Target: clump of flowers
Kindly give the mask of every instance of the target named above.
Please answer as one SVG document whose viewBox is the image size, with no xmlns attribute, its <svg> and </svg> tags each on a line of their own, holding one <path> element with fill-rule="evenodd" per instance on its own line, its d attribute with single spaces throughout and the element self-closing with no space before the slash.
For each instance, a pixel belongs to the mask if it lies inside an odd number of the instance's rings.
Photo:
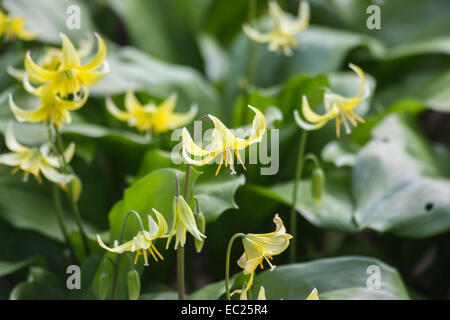
<svg viewBox="0 0 450 320">
<path fill-rule="evenodd" d="M 25 18 L 16 16 L 8 15 L 0 9 L 0 36 L 4 36 L 6 41 L 12 41 L 17 38 L 21 40 L 28 41 L 35 40 L 38 36 L 38 34 L 29 30 L 25 26 Z"/>
</svg>

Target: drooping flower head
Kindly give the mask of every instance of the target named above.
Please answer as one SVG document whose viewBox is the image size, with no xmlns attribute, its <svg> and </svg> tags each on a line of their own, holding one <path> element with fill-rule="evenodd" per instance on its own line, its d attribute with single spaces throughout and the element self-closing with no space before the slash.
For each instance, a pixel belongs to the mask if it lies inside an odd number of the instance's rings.
<svg viewBox="0 0 450 320">
<path fill-rule="evenodd" d="M 269 1 L 269 14 L 272 25 L 272 28 L 268 32 L 262 33 L 246 24 L 243 27 L 244 33 L 251 39 L 257 42 L 264 43 L 269 43 L 269 50 L 277 52 L 283 51 L 286 56 L 292 55 L 292 48 L 298 47 L 298 40 L 295 38 L 296 34 L 307 28 L 309 24 L 310 9 L 307 1 L 301 1 L 299 6 L 298 17 L 294 20 L 280 8 L 276 1 Z"/>
<path fill-rule="evenodd" d="M 5 35 L 5 40 L 10 41 L 14 40 L 18 38 L 22 40 L 29 41 L 36 39 L 38 36 L 38 34 L 30 31 L 25 28 L 25 17 L 19 17 L 7 15 L 0 9 L 0 36 Z"/>
<path fill-rule="evenodd" d="M 112 248 L 107 247 L 98 234 L 97 237 L 98 244 L 103 248 L 111 252 L 118 253 L 120 254 L 126 252 L 136 252 L 134 263 L 136 264 L 140 255 L 143 255 L 144 259 L 144 265 L 148 267 L 148 259 L 147 250 L 156 262 L 158 260 L 157 256 L 163 261 L 163 257 L 156 248 L 153 242 L 157 239 L 167 237 L 166 233 L 168 229 L 167 223 L 163 215 L 156 210 L 152 209 L 156 217 L 157 221 L 156 223 L 150 214 L 148 217 L 149 231 L 143 230 L 139 231 L 133 239 L 119 245 L 115 240 L 115 246 Z"/>
<path fill-rule="evenodd" d="M 49 83 L 54 94 L 59 94 L 63 99 L 71 95 L 77 97 L 79 92 L 84 88 L 98 83 L 103 77 L 108 70 L 107 64 L 105 63 L 106 55 L 106 46 L 102 38 L 96 32 L 95 35 L 98 41 L 98 48 L 97 53 L 91 61 L 81 66 L 81 56 L 67 36 L 62 33 L 60 35 L 62 42 L 62 56 L 59 64 L 56 69 L 48 69 L 40 66 L 33 61 L 29 51 L 25 59 L 25 68 L 29 78 L 32 82 L 41 83 Z M 99 69 L 103 64 L 103 69 Z"/>
<path fill-rule="evenodd" d="M 263 270 L 263 261 L 265 260 L 269 264 L 271 272 L 275 267 L 270 261 L 274 255 L 279 255 L 289 247 L 289 241 L 293 236 L 287 233 L 282 220 L 277 214 L 272 221 L 276 224 L 276 229 L 274 232 L 263 234 L 247 234 L 243 239 L 244 252 L 238 261 L 238 265 L 243 269 L 243 274 L 250 274 L 250 278 L 245 288 L 241 290 L 237 290 L 233 293 L 241 293 L 241 299 L 246 299 L 248 290 L 250 289 L 253 283 L 254 275 L 256 269 L 259 265 Z"/>
<path fill-rule="evenodd" d="M 59 127 L 64 123 L 71 123 L 71 118 L 70 111 L 74 111 L 79 109 L 86 103 L 88 96 L 87 89 L 83 90 L 82 98 L 78 100 L 68 100 L 62 99 L 58 96 L 54 95 L 49 84 L 40 87 L 39 93 L 41 102 L 39 107 L 33 110 L 25 110 L 20 108 L 14 103 L 12 95 L 9 96 L 9 102 L 10 108 L 19 122 L 44 122 L 45 124 L 49 122 L 53 123 Z"/>
<path fill-rule="evenodd" d="M 178 247 L 179 244 L 184 247 L 186 240 L 186 232 L 189 232 L 193 237 L 199 241 L 203 241 L 207 237 L 198 229 L 194 215 L 189 205 L 181 195 L 174 196 L 173 207 L 173 220 L 172 225 L 166 245 L 166 249 L 169 247 L 171 240 L 174 235 L 176 236 L 175 247 L 175 251 Z"/>
<path fill-rule="evenodd" d="M 109 112 L 118 119 L 122 121 L 126 121 L 129 125 L 135 127 L 141 132 L 152 132 L 158 134 L 180 127 L 187 124 L 193 120 L 197 112 L 197 108 L 194 104 L 187 113 L 177 113 L 173 111 L 176 105 L 177 97 L 176 92 L 171 95 L 164 101 L 157 106 L 153 101 L 145 105 L 141 104 L 135 95 L 133 89 L 129 89 L 126 94 L 125 101 L 125 111 L 120 110 L 113 102 L 111 98 L 107 98 L 106 102 L 106 106 Z"/>
<path fill-rule="evenodd" d="M 364 124 L 364 119 L 363 119 L 352 111 L 361 104 L 369 96 L 369 92 L 365 90 L 365 77 L 363 71 L 357 66 L 349 63 L 349 67 L 357 74 L 361 81 L 360 88 L 354 97 L 347 98 L 330 91 L 325 92 L 324 97 L 324 101 L 325 113 L 322 115 L 315 113 L 310 106 L 306 96 L 302 96 L 302 113 L 307 122 L 303 121 L 296 109 L 294 112 L 295 120 L 300 127 L 306 130 L 314 130 L 322 128 L 330 120 L 335 119 L 336 125 L 336 133 L 337 137 L 340 137 L 340 126 L 343 122 L 347 134 L 351 132 L 351 129 L 347 121 L 348 120 L 352 125 L 356 127 L 358 121 Z"/>
<path fill-rule="evenodd" d="M 232 131 L 225 126 L 219 119 L 211 115 L 207 117 L 213 121 L 214 127 L 211 136 L 211 144 L 204 149 L 197 145 L 193 140 L 187 129 L 183 128 L 182 136 L 183 148 L 183 157 L 186 162 L 197 166 L 201 166 L 212 162 L 218 156 L 222 157 L 216 172 L 218 174 L 223 163 L 225 163 L 225 167 L 230 166 L 231 173 L 235 175 L 234 164 L 234 153 L 245 170 L 245 166 L 240 156 L 239 151 L 244 149 L 250 145 L 261 141 L 266 129 L 266 119 L 262 112 L 251 106 L 247 106 L 256 113 L 253 122 L 250 137 L 246 139 L 242 139 L 235 136 Z M 192 159 L 191 156 L 202 157 L 198 160 Z"/>
<path fill-rule="evenodd" d="M 0 164 L 2 164 L 15 167 L 13 173 L 23 169 L 24 173 L 24 181 L 28 179 L 29 174 L 32 174 L 40 182 L 42 181 L 41 177 L 41 173 L 50 181 L 58 184 L 63 188 L 75 177 L 72 175 L 64 174 L 59 172 L 57 169 L 61 168 L 60 159 L 55 156 L 50 155 L 50 148 L 47 144 L 43 145 L 39 148 L 35 147 L 33 148 L 27 147 L 18 142 L 15 137 L 13 131 L 12 123 L 10 123 L 7 128 L 5 135 L 5 142 L 8 149 L 13 152 L 0 155 Z M 68 164 L 73 157 L 75 146 L 72 142 L 68 147 L 64 153 L 64 158 Z"/>
</svg>

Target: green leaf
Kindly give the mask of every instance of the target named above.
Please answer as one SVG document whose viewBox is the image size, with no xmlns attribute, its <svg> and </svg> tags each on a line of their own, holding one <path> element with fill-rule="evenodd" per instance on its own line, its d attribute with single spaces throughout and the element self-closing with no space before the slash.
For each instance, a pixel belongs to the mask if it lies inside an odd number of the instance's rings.
<svg viewBox="0 0 450 320">
<path fill-rule="evenodd" d="M 256 297 L 260 287 L 264 286 L 267 299 L 304 300 L 314 288 L 317 288 L 320 299 L 355 299 L 360 300 L 373 299 L 377 300 L 382 299 L 394 300 L 399 299 L 403 300 L 409 297 L 399 274 L 395 269 L 376 259 L 364 257 L 350 257 L 343 257 L 323 259 L 310 262 L 280 266 L 273 271 L 266 271 L 256 276 L 252 288 L 253 296 Z M 377 266 L 380 271 L 380 289 L 367 288 L 368 277 L 376 275 L 368 272 L 369 266 Z"/>
<path fill-rule="evenodd" d="M 450 227 L 450 180 L 442 177 L 436 164 L 433 154 L 424 138 L 414 130 L 409 118 L 393 113 L 380 123 L 373 131 L 374 138 L 359 152 L 358 157 L 353 169 L 352 188 L 356 206 L 355 218 L 360 228 L 370 228 L 381 232 L 390 231 L 401 236 L 417 238 L 427 237 L 447 231 Z"/>
<path fill-rule="evenodd" d="M 41 265 L 41 267 L 44 263 L 43 259 L 39 257 L 33 257 L 19 261 L 13 262 L 0 261 L 0 277 L 3 277 L 10 274 L 15 272 L 25 267 L 32 265 Z"/>
<path fill-rule="evenodd" d="M 52 273 L 40 267 L 31 267 L 27 281 L 19 283 L 12 291 L 10 295 L 10 300 L 39 300 L 54 299 L 58 300 L 67 298 L 69 291 L 62 283 L 58 277 Z"/>
<path fill-rule="evenodd" d="M 348 180 L 344 172 L 338 171 L 325 173 L 325 186 L 320 204 L 315 203 L 312 196 L 312 188 L 310 179 L 301 180 L 298 187 L 297 194 L 296 210 L 306 219 L 313 224 L 321 228 L 337 230 L 347 232 L 355 232 L 357 228 L 353 221 L 353 204 L 350 195 L 350 188 Z M 289 206 L 292 204 L 293 182 L 287 182 L 273 185 L 269 188 L 258 186 L 252 186 L 254 190 L 262 195 Z"/>
<path fill-rule="evenodd" d="M 132 87 L 137 91 L 144 91 L 153 96 L 162 99 L 166 99 L 172 92 L 178 92 L 177 111 L 183 112 L 188 110 L 192 104 L 197 104 L 199 108 L 199 116 L 210 113 L 219 116 L 220 112 L 218 96 L 216 91 L 198 72 L 191 68 L 182 66 L 169 64 L 151 57 L 139 50 L 131 47 L 126 47 L 118 50 L 109 50 L 107 59 L 110 66 L 110 72 L 95 86 L 91 90 L 92 95 L 103 97 L 109 95 L 113 95 L 122 94 Z"/>
</svg>

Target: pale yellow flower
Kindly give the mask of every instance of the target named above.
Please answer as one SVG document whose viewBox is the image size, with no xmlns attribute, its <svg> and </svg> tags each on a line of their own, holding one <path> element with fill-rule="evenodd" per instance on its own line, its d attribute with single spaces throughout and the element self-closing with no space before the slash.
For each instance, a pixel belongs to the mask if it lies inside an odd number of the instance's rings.
<svg viewBox="0 0 450 320">
<path fill-rule="evenodd" d="M 347 98 L 330 91 L 325 92 L 324 97 L 324 101 L 325 113 L 322 115 L 315 113 L 310 106 L 306 96 L 302 96 L 302 113 L 307 122 L 303 121 L 296 109 L 294 112 L 295 120 L 300 127 L 306 130 L 314 130 L 322 128 L 330 120 L 335 119 L 336 125 L 336 133 L 337 137 L 340 137 L 340 124 L 343 123 L 346 129 L 347 134 L 351 132 L 351 129 L 347 121 L 347 119 L 356 127 L 358 121 L 364 123 L 365 120 L 352 111 L 361 104 L 364 100 L 368 98 L 369 94 L 365 89 L 365 77 L 363 71 L 357 66 L 349 63 L 349 67 L 357 74 L 361 81 L 360 88 L 354 97 Z"/>
<path fill-rule="evenodd" d="M 211 144 L 204 149 L 195 144 L 187 129 L 183 128 L 182 136 L 183 148 L 183 157 L 187 163 L 199 166 L 207 164 L 213 161 L 218 156 L 222 156 L 216 172 L 218 174 L 223 163 L 225 163 L 225 167 L 230 166 L 231 173 L 235 175 L 234 164 L 234 154 L 245 169 L 244 164 L 240 156 L 239 151 L 244 149 L 250 145 L 261 141 L 266 129 L 266 119 L 262 112 L 255 108 L 250 106 L 248 107 L 256 113 L 253 122 L 250 137 L 246 139 L 242 139 L 237 137 L 217 118 L 211 115 L 207 117 L 213 121 L 214 127 L 211 137 Z M 191 158 L 192 155 L 198 157 L 202 159 L 196 160 Z"/>
<path fill-rule="evenodd" d="M 205 236 L 198 228 L 195 219 L 194 215 L 190 207 L 181 195 L 179 195 L 174 197 L 173 206 L 173 220 L 171 229 L 169 233 L 169 237 L 166 245 L 166 249 L 169 247 L 171 240 L 174 235 L 176 236 L 175 247 L 175 251 L 178 247 L 179 244 L 184 247 L 186 240 L 186 232 L 190 232 L 193 237 L 199 241 L 204 241 Z"/>
<path fill-rule="evenodd" d="M 245 288 L 241 290 L 236 290 L 232 293 L 241 293 L 241 299 L 246 299 L 248 290 L 250 289 L 253 283 L 254 275 L 256 269 L 259 265 L 263 270 L 263 259 L 269 264 L 271 272 L 276 267 L 270 261 L 274 255 L 279 255 L 289 247 L 289 241 L 293 236 L 287 233 L 282 220 L 277 214 L 272 221 L 276 224 L 276 229 L 274 232 L 263 234 L 248 234 L 243 238 L 244 252 L 238 261 L 238 265 L 243 269 L 244 274 L 250 274 L 250 278 Z"/>
<path fill-rule="evenodd" d="M 251 39 L 257 42 L 265 43 L 269 43 L 269 50 L 277 52 L 283 51 L 284 54 L 288 56 L 292 55 L 292 48 L 298 47 L 298 42 L 295 36 L 300 32 L 308 27 L 309 23 L 310 10 L 308 2 L 304 1 L 301 1 L 299 7 L 298 16 L 296 19 L 292 19 L 288 14 L 282 11 L 276 1 L 269 1 L 269 14 L 272 25 L 272 29 L 267 32 L 263 33 L 251 27 L 247 23 L 243 27 L 244 33 Z"/>
<path fill-rule="evenodd" d="M 22 40 L 29 41 L 36 39 L 38 36 L 38 34 L 30 31 L 25 28 L 25 17 L 18 17 L 7 15 L 2 11 L 0 9 L 0 36 L 5 35 L 5 41 L 11 41 L 16 39 L 14 38 L 18 38 Z"/>
<path fill-rule="evenodd" d="M 99 82 L 108 70 L 107 64 L 105 62 L 107 50 L 103 40 L 96 32 L 95 35 L 98 41 L 98 48 L 97 53 L 91 61 L 81 66 L 81 57 L 68 37 L 61 33 L 60 36 L 62 40 L 62 56 L 57 69 L 47 69 L 38 65 L 31 59 L 30 52 L 28 52 L 25 61 L 25 68 L 30 80 L 37 83 L 49 83 L 54 94 L 58 94 L 62 97 L 65 98 L 72 94 L 77 97 L 78 93 L 87 86 L 91 86 Z M 103 65 L 101 71 L 99 68 Z"/>
<path fill-rule="evenodd" d="M 134 236 L 132 240 L 126 242 L 120 245 L 119 246 L 115 240 L 115 246 L 112 248 L 107 247 L 98 234 L 97 237 L 98 244 L 103 248 L 111 252 L 122 254 L 127 251 L 132 252 L 136 252 L 134 263 L 136 264 L 139 256 L 143 254 L 144 260 L 144 265 L 148 267 L 148 261 L 147 250 L 156 261 L 158 261 L 157 256 L 163 261 L 163 257 L 153 243 L 157 239 L 167 237 L 166 233 L 168 229 L 167 223 L 163 215 L 153 208 L 153 211 L 157 219 L 157 223 L 149 214 L 148 217 L 149 231 L 143 230 L 139 231 L 136 236 Z"/>
<path fill-rule="evenodd" d="M 318 292 L 316 288 L 315 287 L 305 300 L 319 300 Z"/>
<path fill-rule="evenodd" d="M 141 104 L 135 95 L 133 89 L 129 89 L 126 94 L 125 101 L 125 111 L 120 110 L 113 102 L 111 98 L 107 98 L 106 103 L 107 110 L 115 117 L 122 121 L 126 121 L 129 126 L 135 127 L 141 132 L 162 133 L 185 125 L 192 121 L 197 112 L 197 108 L 194 104 L 187 113 L 177 113 L 173 111 L 176 105 L 177 97 L 176 92 L 171 95 L 164 101 L 158 105 L 152 102 L 145 105 Z"/>
<path fill-rule="evenodd" d="M 58 157 L 49 155 L 50 149 L 48 145 L 44 145 L 39 148 L 34 147 L 34 148 L 27 147 L 18 142 L 15 137 L 13 131 L 12 123 L 10 123 L 7 128 L 5 135 L 5 142 L 8 149 L 13 152 L 0 155 L 0 164 L 2 164 L 15 167 L 13 173 L 23 169 L 24 173 L 24 182 L 28 179 L 29 174 L 32 174 L 40 183 L 42 180 L 40 174 L 42 173 L 48 180 L 58 184 L 64 188 L 75 176 L 61 173 L 57 169 L 61 168 L 60 160 Z M 75 146 L 72 142 L 64 153 L 64 157 L 67 163 L 71 160 L 74 154 Z"/>
</svg>

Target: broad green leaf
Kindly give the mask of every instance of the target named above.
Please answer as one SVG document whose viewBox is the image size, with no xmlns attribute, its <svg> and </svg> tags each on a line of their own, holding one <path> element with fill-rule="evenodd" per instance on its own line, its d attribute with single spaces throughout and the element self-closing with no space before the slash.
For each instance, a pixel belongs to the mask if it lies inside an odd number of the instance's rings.
<svg viewBox="0 0 450 320">
<path fill-rule="evenodd" d="M 343 172 L 335 171 L 337 172 L 326 172 L 325 177 L 325 187 L 323 193 L 322 200 L 320 204 L 315 203 L 312 197 L 311 179 L 302 179 L 299 184 L 297 194 L 296 210 L 311 223 L 319 227 L 347 232 L 355 232 L 357 228 L 353 221 L 353 204 L 350 195 L 350 187 L 346 177 L 342 174 Z M 254 186 L 254 190 L 265 196 L 289 206 L 292 204 L 293 190 L 293 182 L 288 182 L 273 185 L 269 188 L 258 186 Z"/>
<path fill-rule="evenodd" d="M 52 299 L 59 300 L 68 298 L 69 291 L 58 277 L 54 274 L 40 267 L 32 267 L 27 280 L 18 284 L 12 291 L 10 295 L 10 300 L 43 300 Z"/>
<path fill-rule="evenodd" d="M 415 131 L 405 116 L 393 114 L 387 117 L 373 131 L 374 138 L 359 152 L 352 174 L 352 194 L 355 201 L 355 218 L 360 228 L 370 228 L 382 232 L 389 231 L 401 236 L 417 238 L 427 237 L 444 232 L 450 228 L 450 180 L 441 176 L 435 162 L 433 154 L 423 137 Z"/>
<path fill-rule="evenodd" d="M 0 261 L 0 277 L 3 277 L 31 265 L 42 265 L 44 264 L 42 258 L 37 257 L 33 257 L 31 258 L 30 258 L 15 262 Z"/>
<path fill-rule="evenodd" d="M 111 50 L 108 54 L 107 60 L 110 66 L 110 72 L 104 77 L 102 81 L 91 89 L 92 95 L 103 97 L 109 95 L 113 95 L 122 94 L 132 87 L 137 91 L 144 91 L 151 95 L 161 99 L 165 99 L 174 92 L 178 92 L 177 109 L 181 112 L 186 111 L 190 108 L 191 104 L 197 104 L 199 108 L 198 116 L 210 113 L 219 116 L 220 114 L 218 95 L 214 88 L 196 71 L 188 67 L 170 64 L 149 56 L 135 48 L 131 47 L 125 47 L 118 50 Z"/>
<path fill-rule="evenodd" d="M 152 0 L 148 1 L 134 0 L 125 1 L 109 0 L 108 3 L 117 14 L 122 18 L 125 23 L 125 27 L 128 32 L 133 43 L 138 47 L 155 56 L 170 62 L 201 67 L 201 59 L 196 43 L 194 33 L 200 26 L 204 18 L 210 2 L 210 0 L 195 0 L 187 4 L 184 0 L 166 1 Z"/>
<path fill-rule="evenodd" d="M 253 296 L 256 297 L 260 287 L 264 286 L 267 299 L 304 300 L 315 287 L 318 291 L 319 298 L 324 300 L 337 299 L 374 300 L 386 299 L 391 300 L 407 300 L 409 297 L 399 274 L 395 269 L 376 259 L 366 257 L 343 257 L 323 259 L 305 263 L 300 263 L 281 266 L 272 271 L 266 271 L 256 276 L 252 288 Z M 368 278 L 376 276 L 370 268 L 379 270 L 380 289 L 368 288 L 368 284 L 375 284 Z"/>
</svg>

